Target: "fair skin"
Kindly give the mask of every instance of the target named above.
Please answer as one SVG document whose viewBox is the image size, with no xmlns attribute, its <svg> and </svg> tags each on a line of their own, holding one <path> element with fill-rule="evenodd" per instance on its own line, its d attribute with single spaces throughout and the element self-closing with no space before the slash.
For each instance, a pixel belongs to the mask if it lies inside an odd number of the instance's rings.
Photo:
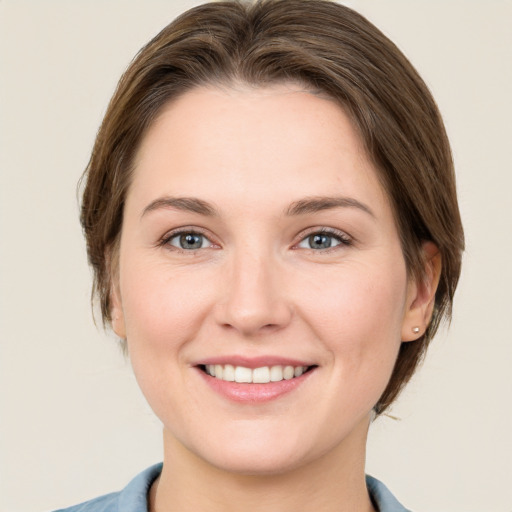
<svg viewBox="0 0 512 512">
<path fill-rule="evenodd" d="M 112 293 L 114 331 L 127 340 L 130 357 L 140 387 L 164 427 L 164 470 L 151 491 L 150 511 L 355 511 L 373 511 L 364 480 L 365 445 L 371 412 L 389 380 L 401 341 L 411 341 L 423 333 L 430 317 L 439 265 L 431 264 L 421 285 L 408 277 L 390 204 L 347 116 L 336 103 L 290 84 L 257 89 L 248 86 L 196 88 L 166 106 L 145 136 L 136 157 L 134 177 L 127 196 L 119 254 L 118 274 Z M 236 379 L 258 374 L 264 382 L 232 382 L 227 365 L 243 367 Z M 271 367 L 278 367 L 276 380 L 268 382 Z M 283 378 L 289 365 L 298 377 Z M 424 245 L 427 256 L 434 253 L 431 243 Z"/>
</svg>

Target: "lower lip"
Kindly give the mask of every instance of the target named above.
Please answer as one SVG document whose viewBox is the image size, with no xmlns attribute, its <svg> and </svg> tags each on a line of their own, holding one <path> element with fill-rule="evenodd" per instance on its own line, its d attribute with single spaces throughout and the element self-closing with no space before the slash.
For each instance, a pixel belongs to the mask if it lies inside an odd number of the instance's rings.
<svg viewBox="0 0 512 512">
<path fill-rule="evenodd" d="M 244 403 L 261 403 L 271 401 L 279 398 L 286 394 L 290 393 L 306 381 L 314 371 L 314 368 L 299 376 L 291 379 L 260 384 L 230 382 L 210 376 L 200 369 L 197 368 L 205 382 L 218 394 L 232 401 Z"/>
</svg>

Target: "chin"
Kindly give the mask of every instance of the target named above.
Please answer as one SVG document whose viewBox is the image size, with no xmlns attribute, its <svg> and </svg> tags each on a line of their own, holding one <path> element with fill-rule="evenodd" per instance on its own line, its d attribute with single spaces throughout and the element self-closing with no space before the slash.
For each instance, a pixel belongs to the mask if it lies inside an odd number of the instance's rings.
<svg viewBox="0 0 512 512">
<path fill-rule="evenodd" d="M 308 457 L 304 454 L 295 452 L 289 453 L 281 451 L 278 453 L 263 453 L 259 450 L 250 449 L 246 449 L 235 453 L 231 450 L 226 450 L 221 454 L 212 454 L 209 460 L 204 460 L 219 470 L 234 474 L 252 476 L 273 476 L 288 473 L 308 463 Z"/>
<path fill-rule="evenodd" d="M 241 475 L 263 476 L 285 474 L 307 466 L 331 454 L 335 453 L 341 456 L 346 447 L 345 438 L 352 437 L 350 433 L 343 434 L 343 429 L 337 432 L 321 429 L 319 433 L 310 425 L 302 425 L 310 428 L 287 428 L 281 423 L 277 425 L 269 425 L 264 422 L 236 422 L 235 428 L 229 428 L 222 432 L 212 430 L 208 436 L 201 436 L 204 441 L 195 444 L 190 437 L 191 444 L 183 443 L 186 448 L 209 465 L 226 472 Z M 348 440 L 348 444 L 353 445 L 352 441 Z M 365 438 L 363 433 L 363 442 Z"/>
<path fill-rule="evenodd" d="M 278 430 L 271 428 L 263 422 L 255 422 L 259 425 L 249 422 L 233 422 L 230 428 L 222 429 L 211 427 L 208 432 L 203 431 L 194 433 L 190 431 L 176 439 L 184 450 L 199 462 L 222 471 L 242 475 L 273 475 L 285 473 L 293 470 L 307 462 L 311 457 L 314 446 L 310 446 L 306 437 L 298 432 L 286 431 L 282 427 Z"/>
</svg>

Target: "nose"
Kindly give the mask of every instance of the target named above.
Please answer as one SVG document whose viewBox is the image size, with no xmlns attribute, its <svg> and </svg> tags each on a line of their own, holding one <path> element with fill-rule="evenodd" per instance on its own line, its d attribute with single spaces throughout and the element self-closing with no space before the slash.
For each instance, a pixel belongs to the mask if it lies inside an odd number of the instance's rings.
<svg viewBox="0 0 512 512">
<path fill-rule="evenodd" d="M 279 330 L 287 326 L 292 318 L 292 307 L 286 297 L 283 275 L 275 261 L 267 254 L 258 255 L 245 253 L 234 257 L 225 276 L 225 281 L 221 286 L 221 296 L 216 308 L 216 321 L 225 328 L 234 329 L 247 338 Z"/>
</svg>

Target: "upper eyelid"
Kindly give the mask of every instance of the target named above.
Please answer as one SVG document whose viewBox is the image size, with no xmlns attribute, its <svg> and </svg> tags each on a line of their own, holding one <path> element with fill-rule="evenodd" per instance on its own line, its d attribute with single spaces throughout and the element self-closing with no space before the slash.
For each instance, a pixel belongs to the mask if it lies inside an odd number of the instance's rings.
<svg viewBox="0 0 512 512">
<path fill-rule="evenodd" d="M 345 231 L 339 229 L 328 227 L 312 227 L 302 231 L 297 235 L 297 243 L 303 240 L 307 237 L 316 234 L 325 234 L 345 240 L 349 240 L 353 241 L 355 238 Z"/>
<path fill-rule="evenodd" d="M 172 239 L 183 234 L 195 234 L 200 235 L 204 237 L 212 244 L 216 243 L 211 235 L 209 235 L 208 231 L 201 228 L 195 227 L 190 226 L 190 227 L 185 226 L 185 227 L 176 228 L 175 230 L 171 230 L 165 233 L 158 241 L 158 245 L 163 245 L 168 243 Z"/>
<path fill-rule="evenodd" d="M 347 241 L 354 242 L 354 237 L 342 230 L 325 226 L 316 226 L 314 227 L 306 228 L 296 235 L 295 240 L 291 246 L 295 246 L 309 236 L 319 233 L 337 237 L 343 241 Z M 203 236 L 212 244 L 221 245 L 220 243 L 215 241 L 215 237 L 206 229 L 195 226 L 183 226 L 167 232 L 159 239 L 159 244 L 164 244 L 175 237 L 185 233 L 191 233 Z"/>
</svg>

